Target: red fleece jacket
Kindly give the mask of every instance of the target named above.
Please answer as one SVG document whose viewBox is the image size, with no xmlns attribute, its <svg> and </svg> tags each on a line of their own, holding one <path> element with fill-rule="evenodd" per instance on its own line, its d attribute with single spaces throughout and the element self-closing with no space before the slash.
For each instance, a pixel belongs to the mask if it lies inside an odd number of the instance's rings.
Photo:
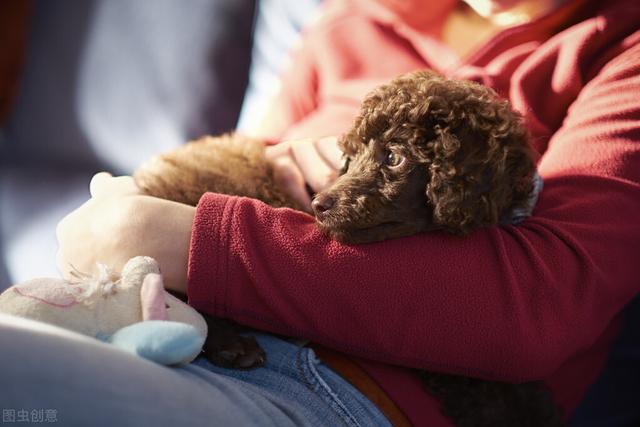
<svg viewBox="0 0 640 427">
<path fill-rule="evenodd" d="M 330 240 L 318 231 L 311 216 L 288 209 L 274 209 L 254 200 L 207 193 L 198 204 L 191 245 L 188 292 L 190 303 L 198 309 L 264 330 L 311 339 L 350 355 L 372 376 L 416 425 L 449 426 L 409 368 L 420 368 L 508 381 L 545 380 L 569 414 L 601 369 L 624 307 L 640 289 L 640 76 L 640 5 L 634 0 L 608 1 L 606 5 L 586 4 L 563 29 L 555 26 L 562 9 L 528 24 L 504 30 L 464 60 L 460 60 L 427 31 L 441 23 L 450 9 L 440 5 L 426 31 L 416 31 L 383 7 L 355 0 L 331 3 L 322 19 L 306 34 L 274 109 L 278 120 L 271 122 L 269 138 L 316 137 L 343 132 L 350 124 L 365 93 L 379 83 L 412 69 L 431 68 L 451 77 L 473 79 L 493 87 L 524 114 L 540 157 L 538 168 L 546 183 L 533 216 L 520 225 L 484 228 L 463 239 L 434 232 L 375 244 L 348 246 Z"/>
</svg>

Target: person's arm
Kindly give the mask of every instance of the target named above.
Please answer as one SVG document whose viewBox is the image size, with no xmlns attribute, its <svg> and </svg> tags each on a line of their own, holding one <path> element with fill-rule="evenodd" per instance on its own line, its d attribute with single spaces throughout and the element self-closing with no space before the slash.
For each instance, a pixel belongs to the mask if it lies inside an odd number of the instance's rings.
<svg viewBox="0 0 640 427">
<path fill-rule="evenodd" d="M 179 203 L 141 195 L 132 178 L 127 176 L 113 178 L 109 173 L 99 173 L 92 178 L 90 185 L 91 198 L 80 207 L 66 216 L 58 225 L 56 231 L 59 247 L 57 255 L 57 264 L 60 271 L 66 278 L 73 278 L 73 272 L 94 273 L 98 262 L 106 265 L 115 271 L 120 271 L 126 262 L 134 256 L 142 255 L 154 257 L 159 263 L 166 287 L 186 293 L 187 263 L 191 232 L 195 211 L 193 207 Z"/>
<path fill-rule="evenodd" d="M 316 228 L 311 217 L 288 209 L 274 209 L 254 200 L 211 194 L 204 196 L 197 209 L 191 243 L 188 292 L 190 303 L 199 309 L 262 329 L 307 338 L 351 354 L 405 366 L 515 381 L 545 378 L 575 353 L 590 346 L 638 290 L 637 266 L 640 249 L 640 224 L 635 213 L 640 212 L 640 100 L 639 51 L 635 47 L 611 62 L 583 89 L 538 167 L 546 183 L 533 217 L 518 226 L 484 228 L 463 239 L 434 232 L 370 245 L 346 246 L 325 238 Z"/>
</svg>

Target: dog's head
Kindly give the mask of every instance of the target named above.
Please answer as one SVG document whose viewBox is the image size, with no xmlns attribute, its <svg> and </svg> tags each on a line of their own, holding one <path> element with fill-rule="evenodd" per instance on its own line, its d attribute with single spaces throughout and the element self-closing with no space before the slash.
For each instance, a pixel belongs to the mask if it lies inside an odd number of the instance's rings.
<svg viewBox="0 0 640 427">
<path fill-rule="evenodd" d="M 422 71 L 404 75 L 370 93 L 365 99 L 352 128 L 340 138 L 339 145 L 347 159 L 341 175 L 330 188 L 318 194 L 312 203 L 319 227 L 334 238 L 345 243 L 363 243 L 414 234 L 421 231 L 440 229 L 454 234 L 463 235 L 480 226 L 498 223 L 508 211 L 526 202 L 532 190 L 535 167 L 527 133 L 518 114 L 512 110 L 508 102 L 500 99 L 491 89 L 471 82 L 449 80 L 430 72 Z"/>
</svg>

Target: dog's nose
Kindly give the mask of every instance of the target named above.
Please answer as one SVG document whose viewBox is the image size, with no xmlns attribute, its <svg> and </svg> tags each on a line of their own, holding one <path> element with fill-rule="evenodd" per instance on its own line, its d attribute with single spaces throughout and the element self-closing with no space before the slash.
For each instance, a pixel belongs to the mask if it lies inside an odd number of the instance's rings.
<svg viewBox="0 0 640 427">
<path fill-rule="evenodd" d="M 335 202 L 333 198 L 325 194 L 318 194 L 312 202 L 312 207 L 316 215 L 324 213 L 332 208 Z"/>
</svg>

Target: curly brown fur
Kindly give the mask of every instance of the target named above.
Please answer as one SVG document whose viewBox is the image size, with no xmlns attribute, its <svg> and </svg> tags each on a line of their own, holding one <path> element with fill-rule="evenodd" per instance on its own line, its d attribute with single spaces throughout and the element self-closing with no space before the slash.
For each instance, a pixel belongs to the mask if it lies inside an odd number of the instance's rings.
<svg viewBox="0 0 640 427">
<path fill-rule="evenodd" d="M 353 126 L 338 141 L 347 161 L 341 175 L 332 186 L 315 197 L 313 207 L 319 229 L 342 243 L 365 243 L 414 234 L 422 231 L 441 230 L 458 235 L 464 235 L 482 226 L 501 223 L 512 210 L 525 204 L 533 188 L 534 162 L 526 131 L 519 115 L 490 89 L 471 82 L 448 80 L 426 70 L 401 76 L 367 95 Z M 276 207 L 286 206 L 301 209 L 276 184 L 271 167 L 265 159 L 261 143 L 238 135 L 228 135 L 216 138 L 207 137 L 155 159 L 138 170 L 134 176 L 138 184 L 147 194 L 194 205 L 203 193 L 208 191 L 252 197 Z M 559 412 L 544 387 L 536 382 L 518 385 L 486 381 L 451 375 L 422 372 L 428 391 L 441 400 L 443 411 L 459 426 L 558 426 L 562 424 Z M 213 359 L 220 355 L 219 345 L 208 346 L 215 353 Z M 257 351 L 252 347 L 238 357 Z"/>
<path fill-rule="evenodd" d="M 366 97 L 353 126 L 339 141 L 340 146 L 350 160 L 346 171 L 333 186 L 318 196 L 323 201 L 330 198 L 331 209 L 316 213 L 320 228 L 339 240 L 360 243 L 413 234 L 423 231 L 440 229 L 461 236 L 485 225 L 498 224 L 503 216 L 526 201 L 532 189 L 532 179 L 535 169 L 527 133 L 518 114 L 511 109 L 509 103 L 501 99 L 490 89 L 472 82 L 449 80 L 425 71 L 402 76 L 375 90 Z M 395 167 L 390 162 L 401 162 Z"/>
<path fill-rule="evenodd" d="M 136 185 L 146 194 L 195 206 L 204 192 L 212 192 L 256 198 L 275 207 L 289 207 L 302 210 L 301 206 L 275 184 L 273 169 L 264 156 L 264 146 L 260 141 L 237 134 L 230 134 L 216 137 L 206 136 L 185 145 L 173 151 L 155 157 L 141 166 L 134 174 Z"/>
</svg>

